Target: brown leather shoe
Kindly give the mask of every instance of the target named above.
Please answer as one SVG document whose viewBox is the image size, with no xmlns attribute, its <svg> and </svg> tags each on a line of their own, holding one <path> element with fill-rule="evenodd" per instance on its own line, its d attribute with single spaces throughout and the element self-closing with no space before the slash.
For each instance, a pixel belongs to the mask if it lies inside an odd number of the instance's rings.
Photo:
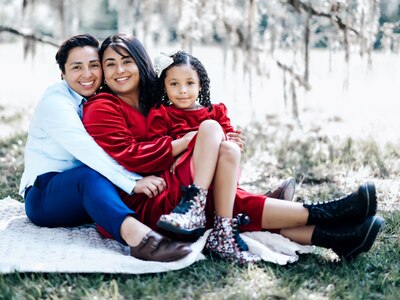
<svg viewBox="0 0 400 300">
<path fill-rule="evenodd" d="M 149 261 L 154 261 L 167 262 L 176 261 L 184 257 L 189 254 L 192 250 L 188 244 L 173 241 L 168 238 L 161 235 L 154 231 L 151 231 L 145 235 L 145 236 L 138 246 L 134 247 L 130 247 L 130 254 L 134 257 L 142 260 Z"/>
<path fill-rule="evenodd" d="M 268 191 L 265 195 L 271 198 L 280 199 L 289 201 L 293 201 L 293 199 L 295 191 L 295 187 L 296 183 L 295 178 L 291 177 L 290 177 L 285 180 L 281 182 L 280 186 L 271 191 Z"/>
</svg>

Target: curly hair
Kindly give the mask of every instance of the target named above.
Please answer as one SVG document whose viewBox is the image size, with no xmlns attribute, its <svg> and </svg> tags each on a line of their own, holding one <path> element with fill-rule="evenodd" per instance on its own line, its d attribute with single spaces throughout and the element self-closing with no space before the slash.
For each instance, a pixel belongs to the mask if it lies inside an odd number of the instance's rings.
<svg viewBox="0 0 400 300">
<path fill-rule="evenodd" d="M 198 96 L 199 104 L 208 108 L 210 112 L 212 109 L 212 105 L 210 99 L 210 80 L 208 76 L 207 72 L 203 64 L 195 57 L 183 51 L 179 51 L 169 57 L 173 58 L 173 63 L 165 69 L 162 72 L 160 76 L 156 81 L 155 99 L 157 108 L 161 105 L 169 106 L 171 103 L 166 94 L 165 90 L 164 81 L 168 70 L 175 66 L 186 65 L 190 65 L 197 73 L 200 81 L 200 85 L 201 89 Z"/>
</svg>

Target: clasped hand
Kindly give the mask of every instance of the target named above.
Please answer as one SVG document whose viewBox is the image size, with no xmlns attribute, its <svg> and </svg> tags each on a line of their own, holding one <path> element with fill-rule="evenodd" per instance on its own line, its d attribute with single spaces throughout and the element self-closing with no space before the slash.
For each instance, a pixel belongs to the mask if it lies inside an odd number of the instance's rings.
<svg viewBox="0 0 400 300">
<path fill-rule="evenodd" d="M 152 175 L 144 177 L 143 178 L 137 181 L 134 190 L 135 193 L 142 193 L 146 194 L 149 198 L 153 198 L 155 197 L 163 191 L 166 187 L 166 182 L 163 178 Z"/>
<path fill-rule="evenodd" d="M 227 140 L 235 143 L 238 145 L 241 151 L 242 152 L 243 152 L 245 144 L 246 144 L 246 137 L 242 134 L 240 130 L 235 130 L 237 131 L 227 133 L 226 136 L 227 136 Z"/>
</svg>

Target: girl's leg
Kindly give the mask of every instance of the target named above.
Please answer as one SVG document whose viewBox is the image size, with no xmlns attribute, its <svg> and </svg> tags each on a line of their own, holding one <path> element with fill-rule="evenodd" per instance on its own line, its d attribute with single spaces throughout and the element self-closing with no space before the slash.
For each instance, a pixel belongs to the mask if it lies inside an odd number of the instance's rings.
<svg viewBox="0 0 400 300">
<path fill-rule="evenodd" d="M 239 147 L 235 144 L 228 141 L 223 141 L 220 147 L 217 167 L 214 178 L 214 190 L 213 188 L 215 212 L 217 216 L 232 218 L 234 204 L 238 180 L 238 176 L 237 176 L 240 164 L 240 159 L 241 155 Z"/>
<path fill-rule="evenodd" d="M 162 215 L 158 221 L 157 226 L 165 230 L 180 234 L 193 235 L 201 235 L 205 230 L 205 224 L 206 220 L 205 213 L 205 208 L 208 190 L 213 179 L 217 164 L 221 144 L 225 137 L 224 133 L 219 123 L 213 120 L 206 120 L 201 123 L 197 135 L 192 156 L 193 168 L 193 182 L 188 186 L 183 188 L 184 193 L 178 205 L 173 209 L 171 213 Z"/>
<path fill-rule="evenodd" d="M 239 225 L 248 222 L 248 218 L 241 214 L 235 218 L 232 217 L 237 187 L 237 175 L 239 168 L 241 154 L 239 146 L 234 143 L 227 141 L 223 141 L 220 147 L 218 162 L 215 174 L 213 188 L 215 215 L 213 228 L 207 240 L 206 247 L 212 252 L 227 260 L 242 264 L 259 261 L 260 257 L 249 252 L 246 243 L 239 237 Z"/>
<path fill-rule="evenodd" d="M 202 122 L 197 133 L 196 142 L 193 153 L 194 174 L 193 183 L 196 186 L 204 189 L 208 189 L 214 177 L 220 150 L 220 145 L 225 139 L 224 133 L 219 123 L 213 120 L 207 120 Z"/>
</svg>

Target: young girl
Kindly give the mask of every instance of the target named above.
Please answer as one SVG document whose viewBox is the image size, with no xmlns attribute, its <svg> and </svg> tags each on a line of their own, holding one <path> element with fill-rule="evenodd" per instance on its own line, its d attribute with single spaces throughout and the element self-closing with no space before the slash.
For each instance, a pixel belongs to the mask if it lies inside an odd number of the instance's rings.
<svg viewBox="0 0 400 300">
<path fill-rule="evenodd" d="M 248 252 L 248 247 L 240 237 L 238 233 L 238 225 L 249 222 L 248 216 L 241 214 L 233 218 L 233 210 L 237 185 L 241 151 L 244 145 L 244 139 L 240 132 L 234 130 L 227 115 L 227 110 L 224 104 L 211 104 L 209 86 L 210 80 L 204 67 L 198 59 L 184 52 L 180 51 L 171 56 L 162 55 L 157 58 L 155 64 L 157 74 L 159 78 L 157 95 L 158 103 L 148 114 L 148 139 L 157 139 L 166 135 L 170 136 L 174 139 L 180 138 L 189 132 L 196 131 L 197 133 L 188 146 L 188 150 L 177 159 L 171 170 L 179 178 L 192 178 L 191 184 L 184 188 L 184 193 L 178 205 L 173 209 L 171 213 L 162 215 L 157 224 L 160 228 L 182 234 L 198 234 L 204 232 L 206 220 L 205 209 L 208 190 L 213 182 L 215 216 L 213 229 L 208 239 L 206 247 L 213 252 L 226 259 L 240 263 L 259 260 L 257 256 Z M 180 163 L 189 159 L 191 164 L 190 174 L 181 174 Z"/>
</svg>

